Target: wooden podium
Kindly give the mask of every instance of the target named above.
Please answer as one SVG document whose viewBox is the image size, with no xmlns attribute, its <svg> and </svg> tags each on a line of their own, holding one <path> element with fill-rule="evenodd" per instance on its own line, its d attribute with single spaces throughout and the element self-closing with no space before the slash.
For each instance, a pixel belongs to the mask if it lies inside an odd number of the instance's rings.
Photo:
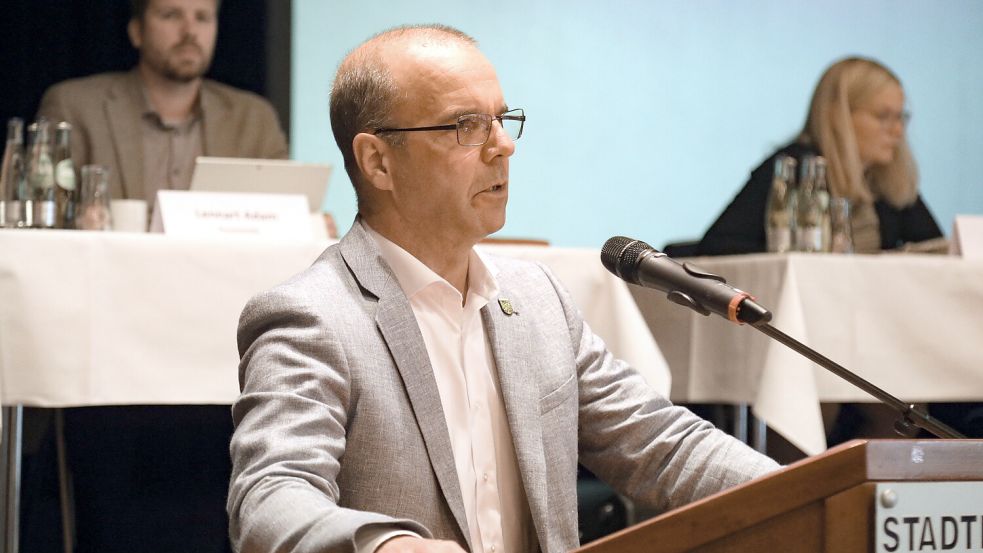
<svg viewBox="0 0 983 553">
<path fill-rule="evenodd" d="M 791 465 L 781 470 L 667 513 L 581 547 L 577 553 L 760 552 L 868 552 L 874 550 L 875 486 L 882 482 L 983 481 L 983 440 L 855 440 Z"/>
</svg>

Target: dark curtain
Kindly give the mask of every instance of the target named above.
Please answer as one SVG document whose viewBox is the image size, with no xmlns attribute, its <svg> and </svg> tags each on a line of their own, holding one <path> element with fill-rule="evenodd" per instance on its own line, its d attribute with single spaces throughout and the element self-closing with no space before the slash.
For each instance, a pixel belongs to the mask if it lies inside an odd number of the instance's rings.
<svg viewBox="0 0 983 553">
<path fill-rule="evenodd" d="M 129 2 L 125 0 L 3 0 L 0 10 L 0 120 L 4 126 L 10 117 L 19 116 L 28 121 L 33 119 L 44 91 L 48 86 L 65 79 L 101 72 L 127 70 L 135 65 L 137 57 L 126 36 L 126 25 L 129 19 Z M 219 18 L 218 41 L 209 77 L 266 96 L 266 74 L 267 0 L 228 0 L 223 2 Z"/>
</svg>

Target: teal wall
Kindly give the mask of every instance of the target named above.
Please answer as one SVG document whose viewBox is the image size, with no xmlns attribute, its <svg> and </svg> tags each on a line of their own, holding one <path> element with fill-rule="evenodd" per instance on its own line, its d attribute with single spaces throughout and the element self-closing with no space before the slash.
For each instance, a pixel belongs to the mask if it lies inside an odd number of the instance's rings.
<svg viewBox="0 0 983 553">
<path fill-rule="evenodd" d="M 858 54 L 880 58 L 902 78 L 913 117 L 908 134 L 921 171 L 923 195 L 948 235 L 956 213 L 983 213 L 983 2 L 977 0 L 751 1 L 586 0 L 466 2 L 458 0 L 294 0 L 291 145 L 294 159 L 334 163 L 336 168 L 325 206 L 346 230 L 355 212 L 355 200 L 330 130 L 327 106 L 331 79 L 344 53 L 372 34 L 397 24 L 438 22 L 456 26 L 477 38 L 483 51 L 497 67 L 508 105 L 525 108 L 529 121 L 511 164 L 509 219 L 500 236 L 548 237 L 555 245 L 598 247 L 610 236 L 620 234 L 640 238 L 658 247 L 671 240 L 699 237 L 740 188 L 752 168 L 801 128 L 813 86 L 830 62 L 845 55 Z"/>
</svg>

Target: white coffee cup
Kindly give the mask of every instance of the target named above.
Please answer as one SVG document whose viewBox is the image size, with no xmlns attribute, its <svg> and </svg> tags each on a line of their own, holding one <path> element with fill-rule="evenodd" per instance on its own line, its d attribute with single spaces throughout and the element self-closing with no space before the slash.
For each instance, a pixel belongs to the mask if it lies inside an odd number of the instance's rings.
<svg viewBox="0 0 983 553">
<path fill-rule="evenodd" d="M 143 233 L 147 231 L 148 218 L 146 201 L 135 199 L 113 199 L 110 204 L 112 219 L 112 226 L 114 231 L 131 232 Z"/>
</svg>

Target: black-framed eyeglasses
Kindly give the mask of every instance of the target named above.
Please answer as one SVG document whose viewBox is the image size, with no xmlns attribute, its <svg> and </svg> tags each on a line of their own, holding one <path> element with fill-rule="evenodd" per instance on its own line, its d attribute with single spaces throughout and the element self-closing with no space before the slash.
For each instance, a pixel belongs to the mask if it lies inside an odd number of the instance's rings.
<svg viewBox="0 0 983 553">
<path fill-rule="evenodd" d="M 481 114 L 466 114 L 458 117 L 457 122 L 453 124 L 406 128 L 378 128 L 373 130 L 373 134 L 396 132 L 456 130 L 457 142 L 463 146 L 480 146 L 486 143 L 490 137 L 493 121 L 499 121 L 508 136 L 513 140 L 518 140 L 522 134 L 526 117 L 523 109 L 513 109 L 499 115 Z"/>
</svg>

